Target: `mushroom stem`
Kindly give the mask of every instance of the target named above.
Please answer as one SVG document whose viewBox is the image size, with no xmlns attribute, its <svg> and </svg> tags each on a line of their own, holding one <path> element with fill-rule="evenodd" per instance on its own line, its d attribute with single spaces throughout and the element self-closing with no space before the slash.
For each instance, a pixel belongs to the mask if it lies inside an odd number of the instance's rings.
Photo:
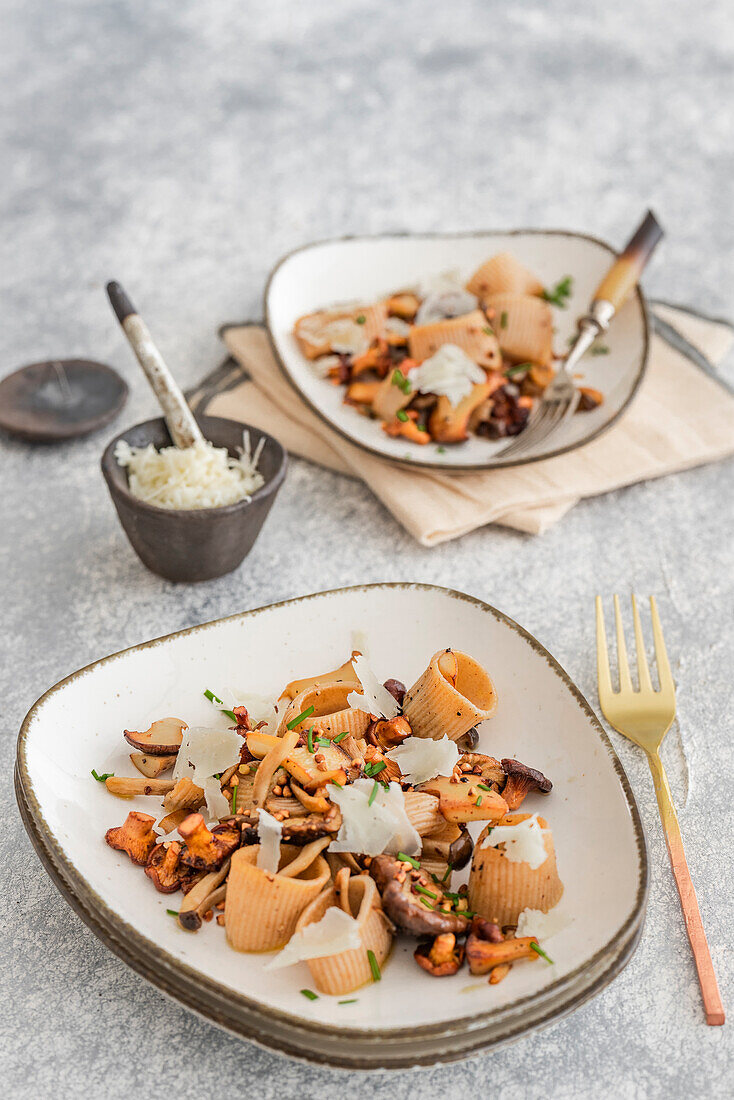
<svg viewBox="0 0 734 1100">
<path fill-rule="evenodd" d="M 178 919 L 180 925 L 187 931 L 197 931 L 201 926 L 204 913 L 221 899 L 212 900 L 213 896 L 224 881 L 229 871 L 231 859 L 227 858 L 220 869 L 204 876 L 186 895 L 179 910 Z"/>
<path fill-rule="evenodd" d="M 111 776 L 105 780 L 106 789 L 114 795 L 124 798 L 129 798 L 140 795 L 166 794 L 174 788 L 176 784 L 171 780 Z"/>
</svg>

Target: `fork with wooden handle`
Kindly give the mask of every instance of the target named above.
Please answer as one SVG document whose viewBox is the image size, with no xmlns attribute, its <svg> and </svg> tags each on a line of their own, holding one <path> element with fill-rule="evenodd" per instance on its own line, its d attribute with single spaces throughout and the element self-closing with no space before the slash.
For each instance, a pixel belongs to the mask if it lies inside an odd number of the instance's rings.
<svg viewBox="0 0 734 1100">
<path fill-rule="evenodd" d="M 659 753 L 661 744 L 675 717 L 676 711 L 675 688 L 667 655 L 655 599 L 650 597 L 652 625 L 660 690 L 654 690 L 651 680 L 638 608 L 633 594 L 632 604 L 639 687 L 637 691 L 632 686 L 618 596 L 614 595 L 614 603 L 620 691 L 615 692 L 612 687 L 602 602 L 600 596 L 596 596 L 596 629 L 598 686 L 601 709 L 610 724 L 619 732 L 638 745 L 646 752 L 652 775 L 669 855 L 698 975 L 707 1025 L 723 1025 L 725 1015 L 694 888 L 687 865 L 680 829 L 667 778 Z"/>
</svg>

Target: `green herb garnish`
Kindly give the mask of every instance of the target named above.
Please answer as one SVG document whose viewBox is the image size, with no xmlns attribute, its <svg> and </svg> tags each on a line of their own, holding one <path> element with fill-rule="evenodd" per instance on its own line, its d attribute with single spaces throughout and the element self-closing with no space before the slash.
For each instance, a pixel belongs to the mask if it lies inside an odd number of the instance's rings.
<svg viewBox="0 0 734 1100">
<path fill-rule="evenodd" d="M 442 454 L 446 453 L 446 449 L 443 445 L 439 445 L 437 448 L 437 453 Z"/>
<path fill-rule="evenodd" d="M 315 748 L 313 742 L 313 727 L 308 730 L 307 735 L 307 748 L 310 753 L 315 753 Z"/>
<path fill-rule="evenodd" d="M 408 422 L 409 418 L 406 412 L 402 409 L 397 412 L 397 419 L 402 422 Z"/>
<path fill-rule="evenodd" d="M 549 964 L 554 965 L 553 961 L 536 942 L 532 942 L 529 946 L 535 952 L 540 956 L 546 960 Z"/>
<path fill-rule="evenodd" d="M 327 738 L 319 737 L 316 742 L 317 745 L 321 747 L 331 747 L 332 741 Z"/>
<path fill-rule="evenodd" d="M 532 364 L 528 362 L 525 362 L 506 368 L 503 373 L 508 377 L 512 377 L 519 373 L 524 373 L 531 369 Z"/>
<path fill-rule="evenodd" d="M 288 731 L 292 730 L 314 712 L 314 705 L 312 705 L 296 717 L 286 724 Z"/>
<path fill-rule="evenodd" d="M 387 767 L 385 761 L 381 761 L 374 764 L 367 764 L 365 767 L 365 774 L 371 778 L 375 776 Z"/>
<path fill-rule="evenodd" d="M 418 870 L 420 867 L 420 862 L 412 857 L 402 852 L 398 852 L 397 859 L 404 862 L 408 862 L 414 869 Z"/>
<path fill-rule="evenodd" d="M 348 730 L 339 734 L 333 738 L 333 743 L 338 744 L 344 739 L 350 735 Z"/>
<path fill-rule="evenodd" d="M 492 789 L 491 787 L 481 783 L 478 783 L 477 786 L 482 790 L 492 793 Z"/>
<path fill-rule="evenodd" d="M 502 311 L 500 321 L 500 326 L 503 330 L 507 327 L 508 321 L 508 315 L 507 311 Z"/>
<path fill-rule="evenodd" d="M 236 810 L 238 793 L 238 784 L 233 787 L 231 810 L 232 814 L 236 814 Z"/>
<path fill-rule="evenodd" d="M 105 782 L 109 778 L 114 776 L 114 773 L 104 773 L 101 775 L 98 774 L 95 769 L 91 769 L 91 774 L 97 782 Z"/>
<path fill-rule="evenodd" d="M 435 901 L 438 895 L 419 885 L 415 885 L 415 891 L 420 894 L 429 897 Z"/>
<path fill-rule="evenodd" d="M 178 917 L 179 915 L 179 911 L 177 911 L 170 909 L 166 909 L 166 913 L 174 917 Z"/>
<path fill-rule="evenodd" d="M 550 303 L 561 308 L 566 308 L 568 304 L 568 300 L 572 294 L 573 280 L 571 276 L 565 276 L 551 289 L 544 289 L 541 295 L 541 297 Z"/>
<path fill-rule="evenodd" d="M 494 335 L 494 333 L 493 329 L 489 326 L 483 326 L 482 331 L 484 333 L 488 335 Z"/>
<path fill-rule="evenodd" d="M 481 806 L 483 797 L 481 794 L 477 796 L 475 804 L 477 807 Z"/>
<path fill-rule="evenodd" d="M 380 968 L 373 950 L 368 950 L 367 953 L 369 963 L 373 978 L 376 982 L 381 980 L 381 975 Z"/>
<path fill-rule="evenodd" d="M 442 879 L 441 878 L 441 883 L 445 883 L 448 879 L 452 871 L 452 864 L 449 862 L 447 866 L 447 869 Z"/>
<path fill-rule="evenodd" d="M 340 789 L 343 789 L 343 785 L 334 779 L 331 779 L 329 782 L 335 786 Z"/>
<path fill-rule="evenodd" d="M 356 323 L 360 325 L 362 325 L 366 323 L 366 316 L 363 314 L 359 314 L 355 319 Z"/>
<path fill-rule="evenodd" d="M 406 395 L 412 392 L 412 386 L 409 379 L 404 375 L 400 369 L 396 368 L 393 373 L 391 383 L 396 386 Z"/>
<path fill-rule="evenodd" d="M 223 701 L 212 693 L 209 689 L 206 689 L 203 694 L 211 702 L 220 706 L 221 712 L 231 719 L 232 721 L 237 722 L 236 716 L 232 710 L 225 709 L 223 706 Z"/>
<path fill-rule="evenodd" d="M 376 796 L 378 790 L 381 784 L 375 779 L 373 787 L 368 800 L 368 806 L 372 805 Z"/>
<path fill-rule="evenodd" d="M 424 906 L 431 910 L 435 910 L 435 906 L 431 902 L 427 901 L 424 897 L 420 897 L 419 900 Z"/>
<path fill-rule="evenodd" d="M 356 998 L 352 998 L 354 999 L 346 999 L 338 1001 L 339 1006 L 340 1005 L 345 1005 L 355 1003 L 357 1003 L 358 999 Z"/>
<path fill-rule="evenodd" d="M 610 349 L 607 345 L 601 344 L 596 344 L 591 346 L 590 353 L 592 356 L 596 356 L 605 355 L 610 353 Z"/>
<path fill-rule="evenodd" d="M 309 989 L 301 989 L 300 992 L 303 996 L 312 1001 L 319 999 L 318 995 Z"/>
</svg>

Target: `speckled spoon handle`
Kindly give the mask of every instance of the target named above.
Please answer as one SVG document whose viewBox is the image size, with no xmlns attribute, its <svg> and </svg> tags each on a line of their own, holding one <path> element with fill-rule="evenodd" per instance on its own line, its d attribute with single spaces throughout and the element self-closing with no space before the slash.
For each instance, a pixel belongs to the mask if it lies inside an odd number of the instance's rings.
<svg viewBox="0 0 734 1100">
<path fill-rule="evenodd" d="M 137 312 L 120 284 L 114 281 L 107 284 L 107 291 L 110 302 L 128 340 L 159 401 L 173 441 L 178 448 L 186 448 L 204 440 L 193 414 L 155 344 L 145 323 Z"/>
</svg>

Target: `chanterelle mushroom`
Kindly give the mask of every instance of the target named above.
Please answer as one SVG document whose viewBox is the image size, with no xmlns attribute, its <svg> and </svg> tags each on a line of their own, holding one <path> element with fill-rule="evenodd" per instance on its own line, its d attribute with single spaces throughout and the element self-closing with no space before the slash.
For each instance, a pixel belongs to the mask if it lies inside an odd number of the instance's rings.
<svg viewBox="0 0 734 1100">
<path fill-rule="evenodd" d="M 207 827 L 202 814 L 196 813 L 188 816 L 179 826 L 179 833 L 185 842 L 185 848 L 180 857 L 183 863 L 198 870 L 213 871 L 220 867 L 222 863 L 240 844 L 240 829 L 236 822 L 230 821 L 217 825 L 210 831 Z"/>
<path fill-rule="evenodd" d="M 134 863 L 144 865 L 148 858 L 158 839 L 152 828 L 155 822 L 155 817 L 131 810 L 122 826 L 108 829 L 105 835 L 105 840 L 112 848 L 126 852 Z"/>
<path fill-rule="evenodd" d="M 502 767 L 507 777 L 502 793 L 510 811 L 516 810 L 521 804 L 528 793 L 532 790 L 537 790 L 543 793 L 548 793 L 552 788 L 552 782 L 545 777 L 542 773 L 525 765 L 514 759 L 505 758 L 501 760 Z"/>
<path fill-rule="evenodd" d="M 445 933 L 436 937 L 432 943 L 425 943 L 419 944 L 414 953 L 415 960 L 422 968 L 435 977 L 449 976 L 455 974 L 462 964 L 464 957 L 464 944 L 457 944 L 456 937 L 453 933 Z"/>
<path fill-rule="evenodd" d="M 394 747 L 402 743 L 413 732 L 408 720 L 401 716 L 397 716 L 390 719 L 377 719 L 372 722 L 366 731 L 365 738 L 371 744 L 386 749 Z"/>
<path fill-rule="evenodd" d="M 159 842 L 151 851 L 146 864 L 145 873 L 153 882 L 157 890 L 162 893 L 172 893 L 189 884 L 196 876 L 196 870 L 182 863 L 180 858 L 182 850 L 181 845 L 174 841 L 167 846 Z"/>
<path fill-rule="evenodd" d="M 468 919 L 459 913 L 445 911 L 437 907 L 444 901 L 445 896 L 441 888 L 418 872 L 414 877 L 399 860 L 384 854 L 371 859 L 369 870 L 378 887 L 382 900 L 384 910 L 396 926 L 411 934 L 437 936 L 445 933 L 462 934 L 469 925 Z"/>
<path fill-rule="evenodd" d="M 466 957 L 472 975 L 484 975 L 496 967 L 506 965 L 523 958 L 537 959 L 538 955 L 531 945 L 538 945 L 535 937 L 510 938 L 506 940 L 497 925 L 480 917 L 475 916 L 472 922 L 471 930 L 466 942 Z"/>
</svg>

